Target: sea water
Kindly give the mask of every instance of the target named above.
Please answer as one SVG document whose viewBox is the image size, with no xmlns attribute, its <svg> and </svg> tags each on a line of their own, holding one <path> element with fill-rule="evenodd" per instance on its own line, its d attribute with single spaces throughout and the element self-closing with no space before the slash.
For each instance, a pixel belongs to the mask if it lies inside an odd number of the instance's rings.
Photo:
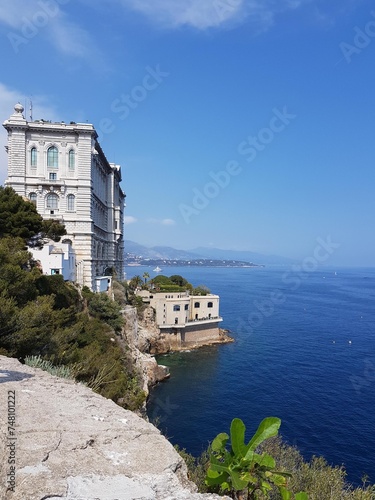
<svg viewBox="0 0 375 500">
<path fill-rule="evenodd" d="M 268 416 L 276 416 L 282 419 L 280 433 L 287 442 L 297 446 L 306 459 L 322 455 L 332 465 L 345 465 L 349 481 L 358 484 L 363 474 L 367 474 L 371 481 L 375 481 L 375 269 L 324 269 L 300 273 L 284 268 L 201 268 L 175 267 L 162 270 L 164 275 L 181 274 L 195 285 L 204 284 L 220 296 L 220 312 L 223 319 L 221 326 L 230 330 L 236 341 L 232 344 L 206 347 L 193 351 L 158 356 L 158 363 L 170 366 L 171 378 L 152 390 L 148 406 L 149 419 L 157 421 L 169 440 L 197 456 L 219 432 L 228 432 L 232 418 L 237 417 L 245 421 L 249 439 L 261 420 Z M 148 271 L 152 277 L 155 273 L 149 268 L 127 268 L 128 277 Z"/>
</svg>

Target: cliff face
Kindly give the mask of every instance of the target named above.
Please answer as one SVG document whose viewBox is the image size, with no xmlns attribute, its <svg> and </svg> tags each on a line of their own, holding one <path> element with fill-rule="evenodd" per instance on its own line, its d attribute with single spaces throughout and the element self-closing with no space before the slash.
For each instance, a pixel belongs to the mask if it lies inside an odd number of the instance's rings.
<svg viewBox="0 0 375 500">
<path fill-rule="evenodd" d="M 195 487 L 187 478 L 186 465 L 171 445 L 156 428 L 131 412 L 123 409 L 84 386 L 71 381 L 54 377 L 43 371 L 22 365 L 15 359 L 0 356 L 0 450 L 2 458 L 0 468 L 0 498 L 16 500 L 43 500 L 47 499 L 84 500 L 156 500 L 161 499 L 178 500 L 219 499 L 224 497 L 198 494 Z"/>
<path fill-rule="evenodd" d="M 158 336 L 158 330 L 155 324 L 151 321 L 143 326 L 139 325 L 136 308 L 127 305 L 123 311 L 123 315 L 126 323 L 122 333 L 127 346 L 130 348 L 134 362 L 141 374 L 143 379 L 143 389 L 148 395 L 149 388 L 168 377 L 169 377 L 169 369 L 161 365 L 158 365 L 154 357 L 148 354 L 151 346 L 156 340 Z"/>
</svg>

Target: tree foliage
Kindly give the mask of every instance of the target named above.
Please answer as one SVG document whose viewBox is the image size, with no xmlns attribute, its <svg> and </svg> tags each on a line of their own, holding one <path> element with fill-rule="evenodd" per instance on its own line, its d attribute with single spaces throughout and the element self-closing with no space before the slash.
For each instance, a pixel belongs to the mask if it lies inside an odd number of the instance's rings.
<svg viewBox="0 0 375 500">
<path fill-rule="evenodd" d="M 51 239 L 58 242 L 66 232 L 64 225 L 54 220 L 44 220 L 38 212 L 34 204 L 18 195 L 11 187 L 0 187 L 0 238 L 7 237 L 21 238 L 31 246 L 38 246 L 42 245 L 44 239 Z"/>
<path fill-rule="evenodd" d="M 74 285 L 65 281 L 61 275 L 49 276 L 42 274 L 33 261 L 29 252 L 25 250 L 24 239 L 7 236 L 0 239 L 0 353 L 24 360 L 28 356 L 40 356 L 48 365 L 66 367 L 75 375 L 76 379 L 85 383 L 104 396 L 112 399 L 125 408 L 136 410 L 142 406 L 145 396 L 141 386 L 140 377 L 130 356 L 120 342 L 116 333 L 120 332 L 123 322 L 119 304 L 110 300 L 105 294 L 94 294 L 88 290 L 85 294 L 86 300 L 82 298 Z"/>
</svg>

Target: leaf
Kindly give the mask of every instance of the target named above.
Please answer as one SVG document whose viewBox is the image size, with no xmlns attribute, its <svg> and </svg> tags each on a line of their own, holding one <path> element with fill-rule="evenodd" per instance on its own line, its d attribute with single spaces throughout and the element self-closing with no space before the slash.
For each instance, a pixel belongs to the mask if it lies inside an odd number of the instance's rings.
<svg viewBox="0 0 375 500">
<path fill-rule="evenodd" d="M 262 466 L 267 468 L 272 469 L 275 467 L 275 460 L 269 455 L 265 453 L 261 455 L 254 453 L 254 455 L 253 459 L 255 463 L 257 463 Z"/>
<path fill-rule="evenodd" d="M 230 431 L 231 443 L 232 449 L 235 455 L 243 457 L 245 456 L 247 450 L 244 442 L 245 436 L 245 430 L 246 428 L 242 420 L 238 418 L 232 420 Z"/>
<path fill-rule="evenodd" d="M 239 472 L 232 470 L 229 472 L 232 480 L 232 484 L 234 489 L 237 491 L 238 491 L 242 490 L 247 487 L 248 483 L 248 481 L 241 479 Z"/>
<path fill-rule="evenodd" d="M 212 465 L 228 466 L 233 462 L 233 458 L 230 453 L 225 450 L 224 451 L 220 456 L 216 456 L 213 454 L 211 454 L 210 459 L 211 466 Z"/>
<path fill-rule="evenodd" d="M 221 489 L 223 491 L 225 491 L 230 490 L 230 486 L 228 482 L 224 482 L 223 484 L 222 482 Z"/>
<path fill-rule="evenodd" d="M 271 491 L 272 490 L 272 486 L 266 481 L 262 481 L 261 484 L 261 488 L 263 493 L 267 493 L 267 491 Z"/>
<path fill-rule="evenodd" d="M 286 483 L 286 478 L 283 476 L 279 474 L 271 474 L 273 475 L 269 478 L 271 482 L 278 486 L 284 486 Z"/>
<path fill-rule="evenodd" d="M 308 496 L 307 493 L 303 492 L 300 492 L 295 495 L 295 500 L 308 500 Z"/>
<path fill-rule="evenodd" d="M 266 417 L 260 424 L 256 432 L 250 442 L 249 441 L 248 450 L 254 450 L 265 440 L 278 434 L 278 431 L 281 424 L 281 420 L 276 417 Z M 247 457 L 248 451 L 245 458 L 249 458 Z"/>
<path fill-rule="evenodd" d="M 212 450 L 213 451 L 217 452 L 222 451 L 224 451 L 226 444 L 227 443 L 229 439 L 229 435 L 225 433 L 219 433 L 213 441 L 211 446 Z"/>
<path fill-rule="evenodd" d="M 208 469 L 206 478 L 205 479 L 205 483 L 210 486 L 219 485 L 221 485 L 228 480 L 228 473 L 222 473 L 220 474 L 216 472 L 211 469 Z"/>
<path fill-rule="evenodd" d="M 218 463 L 211 463 L 210 467 L 213 471 L 220 472 L 224 472 L 228 473 L 230 472 L 228 468 L 224 464 Z"/>
<path fill-rule="evenodd" d="M 291 499 L 291 495 L 290 491 L 283 487 L 280 487 L 279 489 L 280 495 L 281 493 L 282 500 L 289 500 Z M 301 498 L 300 500 L 302 500 Z"/>
<path fill-rule="evenodd" d="M 207 471 L 207 477 L 214 478 L 216 478 L 220 476 L 220 474 L 212 469 L 210 467 Z"/>
</svg>

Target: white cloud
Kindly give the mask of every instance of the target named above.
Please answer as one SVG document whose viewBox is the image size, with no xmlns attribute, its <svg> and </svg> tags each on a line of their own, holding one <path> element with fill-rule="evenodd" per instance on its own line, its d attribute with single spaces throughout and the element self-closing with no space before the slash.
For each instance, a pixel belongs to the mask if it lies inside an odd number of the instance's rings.
<svg viewBox="0 0 375 500">
<path fill-rule="evenodd" d="M 124 6 L 144 14 L 158 24 L 166 27 L 170 27 L 174 28 L 185 25 L 201 29 L 218 26 L 230 20 L 234 20 L 243 10 L 245 0 L 141 0 L 121 0 Z"/>
<path fill-rule="evenodd" d="M 132 216 L 127 216 L 127 214 L 124 218 L 124 224 L 127 225 L 134 223 L 138 222 L 136 218 Z"/>
<path fill-rule="evenodd" d="M 10 27 L 12 29 L 5 35 L 16 54 L 21 51 L 25 44 L 31 43 L 36 36 L 43 36 L 61 52 L 72 56 L 90 58 L 93 53 L 93 42 L 88 33 L 76 24 L 69 21 L 65 12 L 61 10 L 59 3 L 65 4 L 70 2 L 49 1 L 31 0 L 13 0 L 10 2 L 4 2 L 0 7 L 0 22 Z"/>
<path fill-rule="evenodd" d="M 168 218 L 162 219 L 150 218 L 146 221 L 151 224 L 160 225 L 171 226 L 176 224 L 175 220 Z"/>
<path fill-rule="evenodd" d="M 25 104 L 26 95 L 23 91 L 9 88 L 0 82 L 0 102 L 1 118 L 0 122 L 3 123 L 14 111 L 14 106 L 18 101 L 27 108 L 24 112 L 25 119 L 29 119 L 29 99 L 26 107 Z M 58 117 L 54 108 L 48 104 L 47 98 L 42 96 L 33 96 L 32 100 L 33 104 L 33 118 L 43 118 L 47 120 L 57 121 Z M 7 142 L 7 131 L 0 125 L 0 184 L 3 184 L 5 179 L 7 176 L 7 155 L 5 149 Z"/>
<path fill-rule="evenodd" d="M 175 225 L 176 223 L 173 219 L 165 218 L 167 219 L 163 219 L 161 222 L 162 225 Z"/>
<path fill-rule="evenodd" d="M 295 9 L 313 0 L 197 0 L 121 0 L 124 6 L 141 13 L 160 26 L 168 28 L 176 28 L 182 26 L 191 26 L 201 30 L 239 22 L 249 19 L 257 23 L 257 29 L 261 31 L 272 25 L 276 14 L 283 11 Z"/>
</svg>

